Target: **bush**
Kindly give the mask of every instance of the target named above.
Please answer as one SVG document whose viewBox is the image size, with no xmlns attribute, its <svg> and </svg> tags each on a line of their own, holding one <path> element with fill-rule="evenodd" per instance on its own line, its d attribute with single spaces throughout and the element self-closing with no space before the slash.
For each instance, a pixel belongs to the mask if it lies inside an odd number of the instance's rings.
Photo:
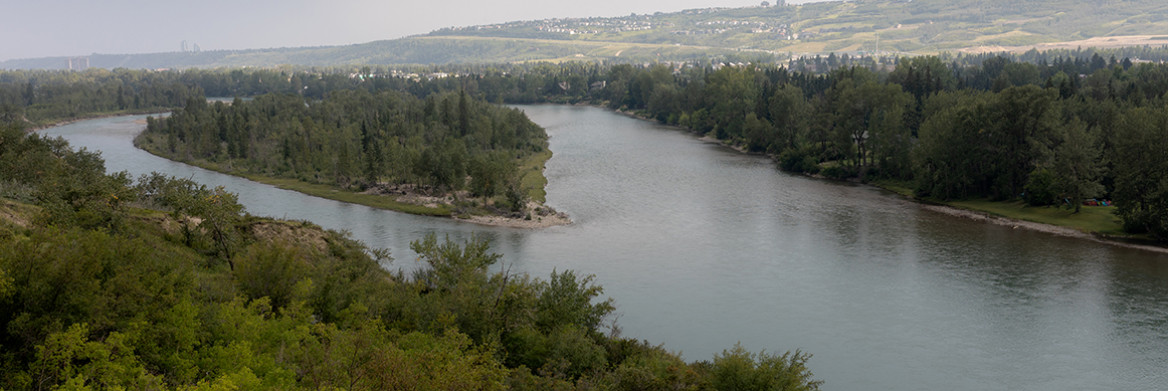
<svg viewBox="0 0 1168 391">
<path fill-rule="evenodd" d="M 779 165 L 780 169 L 790 172 L 813 174 L 819 173 L 820 167 L 817 165 L 814 157 L 804 151 L 797 149 L 788 148 L 779 154 Z"/>
<path fill-rule="evenodd" d="M 853 176 L 851 171 L 842 166 L 837 165 L 833 166 L 827 167 L 820 172 L 820 174 L 828 178 L 840 180 Z"/>
<path fill-rule="evenodd" d="M 756 354 L 746 351 L 739 343 L 733 348 L 715 356 L 713 363 L 709 367 L 714 389 L 727 391 L 770 390 L 797 391 L 817 390 L 822 381 L 813 380 L 813 373 L 805 366 L 810 355 L 798 351 L 785 353 L 781 355 L 763 353 Z"/>
<path fill-rule="evenodd" d="M 287 305 L 293 297 L 293 287 L 302 279 L 307 277 L 307 267 L 309 256 L 300 249 L 289 244 L 271 242 L 252 245 L 233 257 L 234 270 L 232 271 L 237 285 L 242 292 L 252 299 L 267 297 L 271 300 L 273 307 L 280 309 Z"/>
<path fill-rule="evenodd" d="M 1031 173 L 1024 189 L 1023 199 L 1031 206 L 1045 206 L 1058 204 L 1057 177 L 1047 169 L 1038 169 Z"/>
</svg>

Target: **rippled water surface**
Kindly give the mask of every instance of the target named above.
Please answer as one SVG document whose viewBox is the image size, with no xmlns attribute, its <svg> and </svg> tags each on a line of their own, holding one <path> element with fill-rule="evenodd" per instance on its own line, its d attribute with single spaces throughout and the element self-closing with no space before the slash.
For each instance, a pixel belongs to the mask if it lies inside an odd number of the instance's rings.
<svg viewBox="0 0 1168 391">
<path fill-rule="evenodd" d="M 488 227 L 377 210 L 311 197 L 161 159 L 132 148 L 131 138 L 144 127 L 136 116 L 87 121 L 43 131 L 68 138 L 76 146 L 102 151 L 110 170 L 137 173 L 159 171 L 236 191 L 251 214 L 310 220 L 328 228 L 348 230 L 371 246 L 391 248 L 396 259 L 388 268 L 415 268 L 407 243 L 433 231 L 460 240 L 475 234 L 490 239 L 508 266 L 542 276 L 555 269 L 571 269 L 594 275 L 617 304 L 622 333 L 679 351 L 689 360 L 707 359 L 740 341 L 749 350 L 782 351 L 800 349 L 815 354 L 809 364 L 828 390 L 970 390 L 993 389 L 1060 390 L 1168 390 L 1168 256 L 963 220 L 931 212 L 892 194 L 868 187 L 815 180 L 781 173 L 765 158 L 740 154 L 680 132 L 592 107 L 521 106 L 534 121 L 547 128 L 555 155 L 547 164 L 549 204 L 571 215 L 576 224 L 537 231 Z"/>
</svg>

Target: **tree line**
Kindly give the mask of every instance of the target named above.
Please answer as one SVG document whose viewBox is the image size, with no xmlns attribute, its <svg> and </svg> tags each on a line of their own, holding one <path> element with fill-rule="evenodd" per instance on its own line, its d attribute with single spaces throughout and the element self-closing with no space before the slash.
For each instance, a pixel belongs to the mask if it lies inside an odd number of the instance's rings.
<svg viewBox="0 0 1168 391">
<path fill-rule="evenodd" d="M 0 121 L 17 122 L 40 126 L 71 119 L 99 114 L 150 112 L 165 110 L 182 105 L 189 97 L 202 97 L 203 93 L 198 85 L 182 82 L 175 73 L 143 71 L 91 69 L 84 72 L 56 71 L 0 71 Z"/>
</svg>

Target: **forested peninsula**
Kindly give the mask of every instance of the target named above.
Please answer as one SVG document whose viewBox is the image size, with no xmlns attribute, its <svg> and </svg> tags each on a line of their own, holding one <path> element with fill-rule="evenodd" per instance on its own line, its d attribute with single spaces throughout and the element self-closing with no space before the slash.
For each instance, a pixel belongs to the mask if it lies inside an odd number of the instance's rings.
<svg viewBox="0 0 1168 391">
<path fill-rule="evenodd" d="M 292 179 L 312 185 L 331 185 L 335 190 L 322 192 L 294 183 L 285 186 L 317 195 L 418 214 L 455 217 L 477 222 L 533 227 L 567 223 L 567 218 L 543 205 L 543 164 L 550 156 L 544 131 L 519 111 L 486 103 L 463 92 L 432 93 L 421 99 L 407 93 L 391 90 L 376 91 L 353 90 L 332 92 L 319 101 L 292 94 L 267 94 L 248 101 L 237 99 L 229 104 L 193 99 L 166 119 L 148 119 L 147 129 L 134 141 L 138 147 L 168 158 L 281 185 L 286 183 L 271 178 Z"/>
</svg>

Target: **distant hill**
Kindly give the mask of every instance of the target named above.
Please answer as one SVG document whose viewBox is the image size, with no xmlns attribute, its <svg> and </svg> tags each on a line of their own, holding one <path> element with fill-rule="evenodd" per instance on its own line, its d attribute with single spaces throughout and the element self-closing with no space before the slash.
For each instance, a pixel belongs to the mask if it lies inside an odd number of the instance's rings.
<svg viewBox="0 0 1168 391">
<path fill-rule="evenodd" d="M 1168 1 L 1147 0 L 858 0 L 815 3 L 801 5 L 687 10 L 682 12 L 602 18 L 552 19 L 444 29 L 422 36 L 345 46 L 175 53 L 88 56 L 90 67 L 163 68 L 295 65 L 315 66 L 436 64 L 584 60 L 636 62 L 714 58 L 752 60 L 780 59 L 792 55 L 839 53 L 925 54 L 946 51 L 1023 51 L 1033 47 L 1088 46 L 1168 45 Z M 67 57 L 1 61 L 0 68 L 16 69 L 31 68 L 67 69 Z"/>
</svg>

